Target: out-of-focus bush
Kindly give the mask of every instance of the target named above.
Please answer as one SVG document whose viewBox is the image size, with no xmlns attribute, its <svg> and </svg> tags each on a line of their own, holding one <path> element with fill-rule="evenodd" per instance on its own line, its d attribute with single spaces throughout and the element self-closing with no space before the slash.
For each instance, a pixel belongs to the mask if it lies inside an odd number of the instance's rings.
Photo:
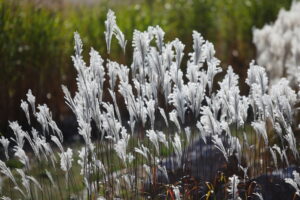
<svg viewBox="0 0 300 200">
<path fill-rule="evenodd" d="M 83 37 L 85 52 L 89 52 L 88 48 L 92 47 L 99 51 L 102 55 L 106 55 L 106 47 L 103 33 L 106 14 L 109 8 L 116 10 L 119 27 L 124 31 L 126 39 L 131 38 L 134 27 L 143 31 L 150 25 L 158 24 L 166 31 L 167 39 L 181 38 L 186 47 L 192 46 L 191 30 L 196 30 L 202 33 L 204 37 L 214 43 L 217 51 L 217 56 L 226 64 L 231 64 L 235 72 L 239 74 L 242 80 L 246 77 L 246 70 L 249 62 L 254 56 L 254 48 L 252 42 L 252 27 L 261 27 L 266 23 L 273 21 L 282 7 L 288 8 L 292 0 L 249 0 L 245 1 L 235 0 L 159 0 L 131 1 L 127 0 L 121 1 L 101 1 L 90 4 L 74 4 L 69 1 L 51 1 L 51 5 L 47 0 L 35 2 L 30 0 L 0 0 L 0 110 L 0 132 L 6 132 L 7 120 L 25 118 L 18 108 L 21 99 L 30 87 L 37 96 L 38 103 L 47 102 L 56 118 L 65 111 L 60 85 L 61 83 L 72 85 L 69 79 L 74 73 L 71 62 L 70 56 L 73 50 L 73 32 L 78 31 Z M 131 60 L 131 45 L 127 45 L 125 57 L 121 49 L 116 47 L 117 43 L 113 43 L 110 58 L 130 66 Z M 187 47 L 185 52 L 190 51 Z"/>
</svg>

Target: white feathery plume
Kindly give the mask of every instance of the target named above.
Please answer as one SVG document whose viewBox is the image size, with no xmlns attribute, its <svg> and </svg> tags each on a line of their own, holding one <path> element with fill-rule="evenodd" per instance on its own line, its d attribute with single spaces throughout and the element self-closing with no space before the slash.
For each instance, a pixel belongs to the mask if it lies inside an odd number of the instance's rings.
<svg viewBox="0 0 300 200">
<path fill-rule="evenodd" d="M 185 113 L 187 108 L 186 105 L 186 95 L 184 90 L 181 91 L 179 88 L 175 87 L 173 91 L 174 92 L 170 94 L 168 98 L 169 100 L 169 104 L 171 104 L 176 108 L 177 112 L 179 118 L 182 123 L 185 123 Z"/>
<path fill-rule="evenodd" d="M 3 136 L 2 137 L 1 135 L 0 142 L 4 149 L 5 156 L 7 160 L 9 159 L 8 150 L 9 145 L 10 141 L 6 138 Z"/>
<path fill-rule="evenodd" d="M 31 89 L 29 89 L 26 95 L 27 96 L 27 100 L 30 104 L 33 112 L 35 116 L 36 111 L 35 110 L 35 100 L 36 100 L 35 96 L 33 96 Z"/>
<path fill-rule="evenodd" d="M 32 198 L 31 193 L 30 184 L 29 180 L 26 175 L 24 171 L 22 170 L 24 169 L 16 169 L 16 170 L 21 177 L 21 182 L 25 189 L 27 194 L 27 198 Z"/>
<path fill-rule="evenodd" d="M 110 53 L 111 44 L 111 40 L 115 29 L 116 24 L 116 20 L 115 13 L 111 10 L 109 10 L 107 14 L 107 18 L 105 22 L 105 27 L 106 31 L 103 33 L 105 33 L 105 37 L 107 48 L 108 53 Z"/>
<path fill-rule="evenodd" d="M 143 168 L 145 171 L 147 175 L 150 180 L 151 184 L 153 183 L 151 169 L 147 164 L 143 164 Z"/>
<path fill-rule="evenodd" d="M 148 114 L 151 124 L 151 128 L 154 129 L 155 117 L 155 101 L 152 99 L 150 99 L 144 103 L 146 103 L 147 116 Z"/>
<path fill-rule="evenodd" d="M 140 154 L 147 159 L 145 160 L 148 160 L 148 157 L 149 149 L 142 144 L 140 147 L 140 148 L 135 147 L 135 152 L 139 153 Z"/>
<path fill-rule="evenodd" d="M 182 147 L 180 137 L 176 132 L 174 138 L 174 139 L 172 143 L 175 153 L 178 165 L 180 166 L 181 164 L 182 151 Z"/>
<path fill-rule="evenodd" d="M 129 141 L 130 135 L 129 135 L 124 131 L 122 131 L 122 138 L 118 140 L 116 144 L 114 144 L 114 148 L 118 156 L 123 162 L 125 165 L 126 166 L 127 166 L 127 162 L 128 156 L 126 152 L 127 146 Z"/>
<path fill-rule="evenodd" d="M 218 135 L 213 135 L 212 137 L 212 141 L 215 147 L 220 151 L 221 151 L 221 152 L 228 163 L 228 154 L 225 148 L 221 139 Z"/>
<path fill-rule="evenodd" d="M 54 182 L 54 180 L 50 172 L 46 169 L 45 171 L 46 175 L 48 178 L 52 186 L 57 188 L 57 186 Z"/>
<path fill-rule="evenodd" d="M 27 102 L 22 100 L 21 101 L 21 105 L 20 106 L 24 112 L 25 113 L 28 124 L 30 124 L 30 120 L 29 107 Z"/>
<path fill-rule="evenodd" d="M 297 149 L 296 140 L 294 135 L 290 127 L 289 126 L 288 133 L 289 134 L 284 135 L 284 140 L 285 138 L 288 143 L 289 147 L 293 154 L 295 159 L 298 159 L 299 155 L 299 153 Z"/>
<path fill-rule="evenodd" d="M 184 130 L 185 134 L 186 134 L 186 138 L 187 144 L 189 144 L 191 139 L 191 131 L 190 127 L 186 127 Z"/>
<path fill-rule="evenodd" d="M 107 66 L 108 70 L 109 80 L 110 87 L 113 91 L 114 90 L 117 78 L 118 73 L 120 70 L 119 64 L 116 62 L 109 61 Z"/>
<path fill-rule="evenodd" d="M 145 132 L 147 132 L 146 136 L 147 136 L 154 146 L 157 153 L 158 155 L 159 153 L 159 142 L 157 133 L 153 130 L 148 130 Z"/>
<path fill-rule="evenodd" d="M 206 138 L 208 135 L 206 131 L 204 129 L 200 121 L 198 121 L 196 125 L 199 130 L 200 137 L 201 137 L 205 144 L 206 144 L 207 141 Z"/>
<path fill-rule="evenodd" d="M 165 166 L 158 165 L 158 169 L 162 172 L 165 177 L 168 182 L 169 180 L 169 179 L 167 171 Z"/>
<path fill-rule="evenodd" d="M 166 148 L 167 147 L 168 149 L 168 142 L 166 138 L 166 135 L 161 131 L 157 131 L 157 135 L 158 141 L 164 144 Z"/>
<path fill-rule="evenodd" d="M 72 149 L 68 148 L 67 151 L 60 153 L 60 161 L 61 169 L 66 172 L 68 173 L 72 166 L 73 158 L 73 153 Z"/>
<path fill-rule="evenodd" d="M 11 180 L 14 184 L 16 186 L 18 185 L 16 181 L 14 176 L 11 171 L 7 166 L 1 159 L 0 162 L 0 172 Z"/>
<path fill-rule="evenodd" d="M 82 45 L 82 41 L 78 32 L 74 32 L 74 39 L 75 43 L 74 48 L 75 52 L 75 56 L 80 57 L 81 57 L 83 44 Z"/>
<path fill-rule="evenodd" d="M 218 122 L 214 117 L 211 110 L 208 106 L 203 106 L 202 109 L 201 113 L 202 115 L 200 120 L 203 126 L 203 129 L 209 134 L 218 134 L 220 131 L 220 126 Z"/>
<path fill-rule="evenodd" d="M 238 163 L 241 163 L 242 155 L 242 150 L 239 139 L 236 137 L 231 137 L 230 140 L 230 144 L 229 155 L 231 155 L 235 154 L 236 158 L 238 159 Z"/>
<path fill-rule="evenodd" d="M 271 154 L 274 164 L 276 169 L 278 169 L 277 158 L 276 154 L 273 149 L 273 147 L 269 147 L 269 150 Z"/>
<path fill-rule="evenodd" d="M 209 89 L 209 93 L 211 94 L 213 86 L 213 83 L 215 75 L 221 72 L 223 70 L 219 67 L 220 61 L 217 59 L 215 58 L 213 59 L 206 64 L 208 65 L 207 72 L 207 81 Z"/>
<path fill-rule="evenodd" d="M 135 30 L 133 34 L 133 39 L 132 44 L 134 48 L 134 56 L 135 56 L 141 59 L 141 65 L 144 66 L 145 64 L 145 63 L 149 48 L 150 40 L 151 39 L 148 32 L 141 32 L 137 30 Z M 140 71 L 140 75 L 145 75 L 145 71 L 143 74 Z M 141 68 L 140 68 L 140 70 L 145 70 Z"/>
<path fill-rule="evenodd" d="M 117 25 L 115 25 L 114 32 L 114 34 L 118 41 L 120 46 L 121 46 L 121 47 L 123 51 L 123 53 L 125 53 L 126 43 L 127 45 L 127 40 L 126 40 L 124 35 L 123 33 Z"/>
<path fill-rule="evenodd" d="M 185 46 L 177 37 L 172 43 L 173 46 L 175 50 L 176 54 L 176 63 L 177 69 L 180 69 L 181 62 L 184 54 L 183 49 L 184 51 Z"/>
<path fill-rule="evenodd" d="M 200 63 L 204 62 L 204 58 L 205 58 L 203 45 L 205 41 L 204 40 L 200 33 L 196 32 L 198 31 L 193 31 L 193 35 L 192 33 L 193 39 L 193 48 L 194 52 L 190 54 L 191 56 L 191 60 L 193 61 L 194 65 L 198 65 Z"/>
<path fill-rule="evenodd" d="M 165 32 L 160 28 L 162 27 L 156 26 L 154 27 L 149 27 L 148 30 L 150 29 L 150 33 L 151 31 L 152 33 L 155 37 L 156 41 L 156 45 L 157 45 L 159 51 L 162 52 L 163 50 L 164 42 L 164 38 Z"/>
<path fill-rule="evenodd" d="M 159 110 L 162 117 L 163 117 L 164 121 L 167 126 L 168 128 L 169 126 L 168 121 L 165 113 L 164 109 L 163 109 L 159 107 L 158 108 Z"/>
<path fill-rule="evenodd" d="M 229 183 L 228 188 L 227 190 L 230 196 L 231 196 L 230 200 L 241 200 L 241 198 L 240 198 L 238 193 L 238 189 L 237 187 L 240 181 L 238 177 L 237 175 L 236 177 L 235 173 L 232 177 L 229 177 Z"/>
<path fill-rule="evenodd" d="M 178 120 L 177 115 L 177 111 L 176 110 L 172 110 L 169 114 L 170 121 L 174 122 L 179 132 L 181 129 L 181 127 Z"/>
<path fill-rule="evenodd" d="M 55 136 L 51 135 L 51 139 L 57 146 L 58 148 L 59 146 L 60 151 L 63 152 L 64 152 L 63 146 L 62 145 L 59 139 Z"/>
<path fill-rule="evenodd" d="M 36 187 L 41 191 L 43 191 L 41 184 L 32 176 L 25 176 L 32 182 L 33 182 Z"/>
<path fill-rule="evenodd" d="M 15 136 L 15 139 L 11 139 L 21 148 L 23 148 L 24 144 L 24 138 L 27 133 L 24 131 L 23 131 L 21 127 L 18 123 L 19 122 L 13 121 L 15 122 L 9 122 L 9 127 L 12 129 Z"/>
<path fill-rule="evenodd" d="M 265 122 L 263 121 L 255 121 L 251 123 L 251 125 L 254 129 L 257 134 L 263 138 L 266 146 L 268 145 L 268 138 Z"/>
</svg>

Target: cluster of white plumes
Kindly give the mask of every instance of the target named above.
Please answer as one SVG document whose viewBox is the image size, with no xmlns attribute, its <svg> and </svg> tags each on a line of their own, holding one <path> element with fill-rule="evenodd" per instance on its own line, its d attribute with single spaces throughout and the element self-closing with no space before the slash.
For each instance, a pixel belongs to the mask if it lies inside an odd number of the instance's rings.
<svg viewBox="0 0 300 200">
<path fill-rule="evenodd" d="M 285 78 L 281 79 L 275 84 L 270 85 L 265 69 L 251 61 L 246 82 L 250 88 L 250 93 L 246 96 L 240 94 L 238 76 L 229 65 L 224 79 L 219 82 L 219 89 L 214 89 L 215 76 L 221 72 L 220 61 L 216 58 L 213 44 L 205 40 L 198 31 L 193 31 L 193 52 L 188 54 L 186 73 L 181 69 L 185 45 L 178 39 L 165 43 L 163 30 L 157 26 L 150 27 L 145 31 L 134 31 L 133 40 L 133 61 L 130 68 L 126 66 L 110 60 L 104 60 L 97 51 L 91 48 L 89 65 L 85 62 L 82 56 L 83 45 L 78 33 L 75 33 L 75 54 L 72 58 L 77 74 L 77 91 L 73 97 L 66 86 L 62 86 L 66 102 L 76 117 L 78 125 L 78 134 L 83 137 L 84 144 L 80 151 L 76 152 L 69 147 L 66 151 L 63 145 L 63 136 L 61 131 L 53 120 L 51 113 L 46 105 L 35 105 L 35 98 L 29 89 L 26 101 L 20 102 L 29 125 L 35 119 L 40 125 L 40 129 L 32 129 L 30 133 L 26 131 L 16 122 L 9 123 L 15 137 L 8 140 L 2 137 L 0 141 L 5 150 L 5 156 L 9 159 L 8 149 L 11 144 L 15 156 L 26 168 L 17 170 L 22 180 L 21 184 L 15 180 L 14 175 L 4 162 L 0 162 L 0 172 L 8 177 L 14 184 L 16 189 L 26 198 L 30 198 L 32 193 L 28 185 L 32 181 L 42 192 L 44 186 L 39 184 L 33 177 L 28 175 L 31 161 L 23 149 L 25 142 L 30 145 L 38 161 L 49 162 L 55 169 L 58 164 L 62 171 L 66 173 L 66 182 L 69 189 L 73 163 L 77 155 L 83 181 L 90 198 L 99 194 L 101 182 L 107 183 L 102 187 L 123 188 L 131 192 L 138 191 L 137 185 L 144 179 L 143 173 L 138 174 L 138 158 L 144 158 L 142 167 L 153 184 L 156 178 L 152 173 L 159 169 L 168 180 L 167 168 L 158 161 L 163 159 L 161 149 L 165 148 L 173 152 L 179 167 L 184 165 L 182 157 L 185 146 L 196 138 L 201 138 L 205 143 L 211 141 L 216 149 L 222 152 L 226 162 L 230 162 L 230 157 L 235 157 L 247 177 L 246 170 L 254 167 L 256 151 L 261 155 L 270 155 L 274 161 L 267 167 L 275 169 L 279 166 L 289 166 L 290 162 L 298 160 L 299 156 L 293 131 L 295 126 L 294 121 L 295 105 L 298 101 L 298 97 Z M 126 42 L 124 35 L 116 24 L 114 12 L 109 11 L 105 23 L 106 30 L 105 35 L 108 52 L 110 52 L 112 37 L 115 36 L 125 53 Z M 259 62 L 263 62 L 283 47 L 288 48 L 281 42 L 264 39 L 263 41 L 277 47 L 262 53 Z M 235 175 L 230 178 L 228 191 L 232 199 L 239 199 L 238 186 L 240 179 Z M 118 175 L 113 175 L 111 159 L 114 151 L 125 171 Z M 138 135 L 142 139 L 145 135 L 149 141 L 147 145 L 141 141 L 133 148 L 129 148 L 130 139 Z M 253 135 L 246 133 L 246 128 L 256 133 L 261 145 L 247 139 Z M 119 107 L 120 101 L 125 102 L 125 110 L 129 117 L 128 122 Z M 176 199 L 180 199 L 180 186 L 172 186 Z M 189 127 L 187 116 L 192 116 L 195 127 Z M 55 143 L 60 152 L 60 160 L 52 149 Z M 279 67 L 278 62 L 270 58 L 269 66 Z M 292 14 L 282 11 L 279 20 L 286 15 L 296 16 L 296 11 Z M 53 186 L 55 183 L 50 172 L 45 172 Z M 291 46 L 292 55 L 299 51 L 299 47 Z M 111 101 L 103 101 L 104 94 L 111 96 Z M 96 133 L 98 140 L 93 142 L 92 131 Z M 286 30 L 276 23 L 274 27 L 282 31 Z M 174 130 L 174 134 L 163 133 L 167 129 Z M 242 166 L 242 156 L 246 157 L 246 166 Z M 300 4 L 295 4 L 292 10 L 299 10 Z M 119 196 L 117 189 L 112 189 L 114 195 Z M 263 31 L 256 31 L 256 34 L 264 35 Z M 268 31 L 272 30 L 273 26 L 268 26 Z M 273 144 L 276 139 L 281 144 Z M 30 111 L 35 118 L 30 118 Z M 133 170 L 128 168 L 135 164 Z M 294 182 L 288 178 L 289 184 Z M 286 33 L 287 37 L 293 33 Z"/>
<path fill-rule="evenodd" d="M 294 2 L 291 7 L 291 9 L 287 11 L 283 9 L 280 11 L 277 20 L 272 24 L 266 25 L 261 29 L 254 29 L 253 34 L 253 41 L 256 46 L 257 50 L 257 61 L 259 65 L 265 66 L 272 82 L 276 82 L 282 77 L 287 77 L 295 87 L 300 80 L 300 32 L 300 2 Z"/>
</svg>

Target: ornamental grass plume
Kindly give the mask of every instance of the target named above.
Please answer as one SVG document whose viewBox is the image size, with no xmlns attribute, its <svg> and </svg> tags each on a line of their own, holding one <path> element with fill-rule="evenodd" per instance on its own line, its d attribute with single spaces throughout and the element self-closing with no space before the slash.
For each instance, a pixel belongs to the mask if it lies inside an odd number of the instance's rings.
<svg viewBox="0 0 300 200">
<path fill-rule="evenodd" d="M 251 198 L 262 199 L 274 195 L 265 191 L 262 179 L 267 181 L 277 174 L 285 196 L 299 195 L 299 188 L 297 166 L 299 166 L 299 156 L 296 131 L 299 126 L 296 121 L 297 111 L 296 107 L 300 95 L 291 87 L 289 78 L 282 78 L 275 84 L 268 76 L 265 68 L 252 61 L 249 66 L 246 81 L 250 89 L 249 94 L 243 95 L 239 89 L 240 78 L 229 65 L 224 76 L 216 85 L 216 75 L 222 72 L 221 62 L 215 55 L 214 46 L 195 30 L 192 34 L 193 52 L 185 53 L 185 45 L 178 39 L 166 42 L 164 30 L 157 25 L 143 30 L 134 30 L 132 48 L 133 46 L 132 65 L 128 66 L 118 63 L 111 58 L 105 59 L 92 47 L 90 51 L 90 62 L 85 62 L 83 55 L 83 43 L 78 32 L 74 33 L 75 44 L 72 59 L 77 75 L 75 93 L 71 93 L 66 86 L 62 86 L 65 102 L 76 118 L 77 134 L 81 141 L 75 144 L 66 144 L 63 133 L 52 117 L 50 109 L 46 104 L 38 104 L 31 90 L 28 90 L 27 99 L 21 101 L 21 108 L 24 112 L 28 126 L 22 126 L 16 121 L 8 122 L 13 134 L 10 138 L 1 137 L 0 142 L 4 149 L 5 161 L 0 161 L 0 173 L 6 177 L 1 199 L 73 199 L 142 199 L 146 198 L 181 199 L 221 198 L 238 200 Z M 108 10 L 104 36 L 108 55 L 111 50 L 112 37 L 116 37 L 121 49 L 126 53 L 126 41 L 125 36 L 117 25 L 114 11 Z M 287 188 L 284 181 L 292 185 L 294 189 Z M 294 171 L 292 180 L 288 175 L 290 171 Z M 61 177 L 65 177 L 66 184 L 62 184 Z"/>
</svg>

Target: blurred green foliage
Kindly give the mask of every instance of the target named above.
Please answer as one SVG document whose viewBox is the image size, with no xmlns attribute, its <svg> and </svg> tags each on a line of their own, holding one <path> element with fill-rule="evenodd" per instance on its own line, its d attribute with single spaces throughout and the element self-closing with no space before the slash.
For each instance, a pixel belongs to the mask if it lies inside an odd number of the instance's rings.
<svg viewBox="0 0 300 200">
<path fill-rule="evenodd" d="M 173 0 L 149 0 L 139 1 L 127 0 L 103 1 L 93 4 L 74 4 L 57 0 L 46 3 L 40 0 L 38 4 L 32 0 L 0 0 L 0 128 L 6 133 L 7 121 L 25 118 L 19 108 L 20 99 L 25 98 L 25 94 L 30 87 L 37 96 L 38 103 L 45 102 L 49 104 L 55 117 L 64 112 L 63 99 L 60 87 L 62 83 L 74 88 L 74 73 L 70 57 L 73 53 L 73 32 L 78 31 L 83 39 L 85 51 L 84 56 L 87 62 L 89 50 L 92 47 L 99 51 L 103 57 L 107 57 L 104 36 L 104 22 L 109 8 L 116 12 L 118 25 L 124 33 L 128 42 L 125 57 L 116 41 L 113 41 L 112 50 L 109 58 L 129 65 L 132 52 L 131 43 L 132 34 L 134 29 L 144 30 L 150 25 L 160 25 L 166 32 L 166 40 L 180 38 L 186 45 L 185 52 L 191 51 L 192 43 L 192 31 L 197 30 L 207 39 L 215 44 L 217 55 L 225 66 L 231 64 L 237 74 L 244 80 L 249 61 L 255 57 L 255 51 L 252 41 L 252 28 L 262 26 L 275 20 L 280 8 L 289 8 L 293 0 Z"/>
</svg>

